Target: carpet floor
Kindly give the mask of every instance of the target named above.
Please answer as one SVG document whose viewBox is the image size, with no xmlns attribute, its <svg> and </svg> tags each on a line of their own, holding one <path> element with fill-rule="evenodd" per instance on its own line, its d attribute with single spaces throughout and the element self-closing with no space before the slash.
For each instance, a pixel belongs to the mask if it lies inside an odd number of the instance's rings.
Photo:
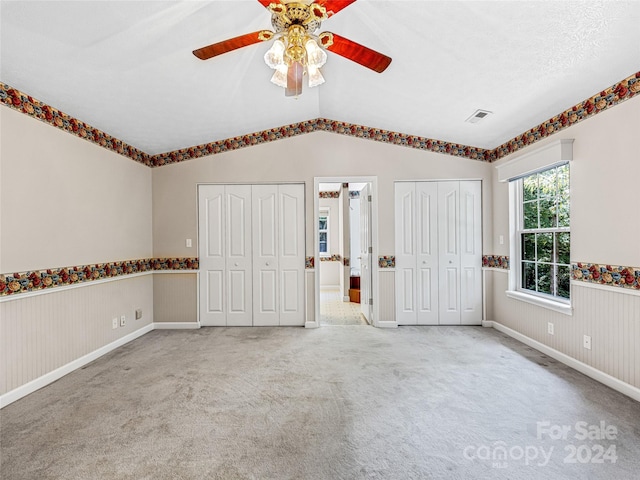
<svg viewBox="0 0 640 480">
<path fill-rule="evenodd" d="M 640 475 L 640 404 L 494 330 L 480 327 L 402 327 L 391 331 L 361 325 L 306 330 L 302 328 L 203 328 L 199 330 L 153 331 L 1 410 L 0 415 L 0 477 L 7 480 L 32 479 L 432 479 L 638 479 Z"/>
</svg>

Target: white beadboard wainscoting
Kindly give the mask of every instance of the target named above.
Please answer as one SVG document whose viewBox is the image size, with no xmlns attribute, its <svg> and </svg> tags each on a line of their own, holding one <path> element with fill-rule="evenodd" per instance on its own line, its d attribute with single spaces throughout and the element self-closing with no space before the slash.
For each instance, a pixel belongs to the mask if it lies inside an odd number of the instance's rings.
<svg viewBox="0 0 640 480">
<path fill-rule="evenodd" d="M 198 289 L 198 273 L 191 271 L 165 271 L 153 273 L 153 306 L 155 328 L 199 328 L 197 295 Z"/>
<path fill-rule="evenodd" d="M 395 311 L 395 269 L 383 268 L 379 270 L 379 298 L 374 300 L 379 302 L 379 318 L 377 324 L 380 327 L 389 327 L 393 328 L 397 326 Z"/>
<path fill-rule="evenodd" d="M 70 288 L 53 289 L 37 294 L 5 298 L 0 304 L 0 408 L 52 382 L 109 351 L 153 329 L 153 275 L 149 273 Z M 142 309 L 142 319 L 135 320 L 135 309 Z M 126 315 L 125 327 L 120 326 L 120 315 Z M 118 327 L 113 329 L 112 318 L 118 318 Z"/>
<path fill-rule="evenodd" d="M 306 307 L 305 316 L 305 328 L 315 328 L 319 326 L 319 322 L 316 321 L 316 303 L 315 280 L 315 269 L 305 269 L 305 309 Z"/>
<path fill-rule="evenodd" d="M 505 292 L 508 287 L 508 275 L 493 272 L 493 316 L 485 325 L 494 327 L 600 381 L 640 401 L 640 304 L 640 295 L 632 291 L 626 291 L 622 288 L 612 289 L 572 281 L 572 315 L 563 314 L 535 305 L 506 297 Z M 591 337 L 591 350 L 583 346 L 584 334 Z M 548 322 L 553 323 L 554 335 L 548 333 Z"/>
</svg>

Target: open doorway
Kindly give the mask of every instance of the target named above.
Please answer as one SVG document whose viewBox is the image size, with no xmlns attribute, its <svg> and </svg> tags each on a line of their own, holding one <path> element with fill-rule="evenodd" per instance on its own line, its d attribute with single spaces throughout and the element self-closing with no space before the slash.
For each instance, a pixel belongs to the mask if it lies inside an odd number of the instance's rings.
<svg viewBox="0 0 640 480">
<path fill-rule="evenodd" d="M 373 256 L 372 233 L 371 182 L 340 179 L 344 181 L 321 181 L 317 183 L 318 196 L 316 212 L 317 260 L 317 317 L 320 325 L 367 325 L 373 323 L 372 300 L 372 260 Z"/>
</svg>

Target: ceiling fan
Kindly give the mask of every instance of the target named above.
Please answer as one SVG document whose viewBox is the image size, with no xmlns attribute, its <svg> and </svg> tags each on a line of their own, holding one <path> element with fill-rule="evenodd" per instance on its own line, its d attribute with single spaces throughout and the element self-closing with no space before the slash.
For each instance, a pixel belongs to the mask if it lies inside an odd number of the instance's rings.
<svg viewBox="0 0 640 480">
<path fill-rule="evenodd" d="M 241 48 L 265 41 L 274 40 L 273 45 L 265 55 L 265 63 L 276 71 L 271 80 L 275 84 L 285 88 L 285 95 L 298 97 L 302 92 L 302 80 L 306 73 L 310 88 L 324 83 L 324 79 L 319 69 L 325 64 L 327 56 L 324 50 L 332 52 L 379 73 L 383 72 L 391 62 L 391 58 L 339 35 L 329 32 L 316 33 L 322 22 L 357 0 L 280 0 L 276 2 L 269 0 L 257 0 L 271 12 L 271 22 L 275 31 L 265 30 L 249 33 L 194 50 L 193 54 L 199 59 L 204 60 Z"/>
</svg>

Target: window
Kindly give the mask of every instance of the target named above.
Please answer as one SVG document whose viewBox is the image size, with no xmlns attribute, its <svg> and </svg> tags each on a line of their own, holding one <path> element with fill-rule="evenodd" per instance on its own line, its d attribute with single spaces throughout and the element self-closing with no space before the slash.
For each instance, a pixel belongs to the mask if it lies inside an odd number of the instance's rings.
<svg viewBox="0 0 640 480">
<path fill-rule="evenodd" d="M 329 212 L 325 210 L 319 212 L 319 223 L 318 227 L 319 243 L 319 252 L 321 256 L 329 256 Z"/>
<path fill-rule="evenodd" d="M 569 164 L 563 164 L 520 178 L 517 182 L 519 213 L 517 221 L 516 237 L 517 291 L 553 300 L 568 303 L 570 298 L 570 241 Z"/>
</svg>

